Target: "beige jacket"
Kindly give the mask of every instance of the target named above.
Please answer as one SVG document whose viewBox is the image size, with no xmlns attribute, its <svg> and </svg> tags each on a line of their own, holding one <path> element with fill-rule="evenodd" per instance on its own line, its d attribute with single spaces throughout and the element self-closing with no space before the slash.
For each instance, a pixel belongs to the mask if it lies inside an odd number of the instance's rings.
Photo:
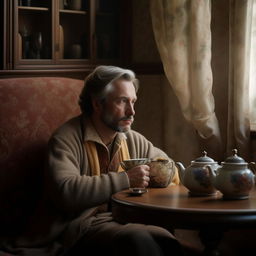
<svg viewBox="0 0 256 256">
<path fill-rule="evenodd" d="M 99 207 L 109 202 L 112 194 L 125 189 L 129 188 L 129 181 L 126 172 L 116 172 L 116 166 L 111 162 L 108 151 L 93 126 L 89 119 L 86 119 L 81 115 L 70 120 L 54 132 L 49 141 L 48 148 L 47 166 L 45 173 L 44 185 L 45 189 L 44 202 L 38 209 L 37 217 L 31 222 L 32 227 L 36 221 L 38 227 L 29 232 L 29 239 L 26 238 L 18 243 L 24 247 L 29 246 L 41 246 L 50 245 L 52 241 L 58 241 L 60 247 L 70 247 L 84 234 L 90 225 L 92 216 L 98 211 Z M 131 158 L 150 157 L 148 158 L 160 157 L 167 158 L 168 156 L 162 151 L 154 146 L 143 136 L 135 131 L 131 130 L 126 133 L 118 133 L 114 147 L 114 154 L 118 149 L 121 140 L 126 139 Z M 91 171 L 84 145 L 87 140 L 94 141 L 99 149 L 108 156 L 104 161 L 108 160 L 109 172 L 98 176 L 91 176 Z"/>
</svg>

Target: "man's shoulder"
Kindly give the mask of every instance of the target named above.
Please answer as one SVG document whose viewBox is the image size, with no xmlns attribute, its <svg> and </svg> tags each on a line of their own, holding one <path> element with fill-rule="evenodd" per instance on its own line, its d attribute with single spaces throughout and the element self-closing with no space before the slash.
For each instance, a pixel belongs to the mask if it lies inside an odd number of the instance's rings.
<svg viewBox="0 0 256 256">
<path fill-rule="evenodd" d="M 128 140 L 129 139 L 139 139 L 144 140 L 146 139 L 145 136 L 140 133 L 140 132 L 130 129 L 130 130 L 125 133 L 125 134 Z"/>
</svg>

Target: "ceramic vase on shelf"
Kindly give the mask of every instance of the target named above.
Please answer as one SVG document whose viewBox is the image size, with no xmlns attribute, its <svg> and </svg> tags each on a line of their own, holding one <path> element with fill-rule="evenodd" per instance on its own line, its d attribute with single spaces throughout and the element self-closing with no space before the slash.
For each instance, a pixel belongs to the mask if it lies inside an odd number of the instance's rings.
<svg viewBox="0 0 256 256">
<path fill-rule="evenodd" d="M 78 59 L 82 58 L 82 46 L 79 44 L 73 44 L 71 45 L 70 54 L 70 58 L 73 59 Z"/>
<path fill-rule="evenodd" d="M 82 0 L 67 0 L 68 4 L 68 8 L 72 10 L 81 10 L 82 6 Z"/>
<path fill-rule="evenodd" d="M 41 54 L 42 49 L 43 45 L 42 33 L 40 32 L 38 32 L 34 34 L 33 37 L 34 53 L 34 58 L 39 59 L 42 57 Z"/>
<path fill-rule="evenodd" d="M 30 33 L 25 25 L 20 29 L 19 33 L 21 36 L 21 42 L 22 54 L 21 54 L 23 59 L 28 59 L 30 56 L 30 49 L 31 43 L 30 45 L 31 37 Z"/>
<path fill-rule="evenodd" d="M 59 46 L 60 44 L 59 51 L 59 55 L 60 59 L 63 59 L 64 57 L 64 33 L 63 26 L 61 25 L 59 25 Z"/>
<path fill-rule="evenodd" d="M 60 10 L 64 9 L 64 0 L 59 0 L 59 9 L 62 9 Z"/>
</svg>

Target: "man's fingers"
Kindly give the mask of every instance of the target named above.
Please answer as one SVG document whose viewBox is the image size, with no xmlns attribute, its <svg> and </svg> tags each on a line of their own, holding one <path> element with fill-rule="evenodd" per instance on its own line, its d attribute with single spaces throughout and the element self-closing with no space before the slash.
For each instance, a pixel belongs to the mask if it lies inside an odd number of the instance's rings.
<svg viewBox="0 0 256 256">
<path fill-rule="evenodd" d="M 149 171 L 144 170 L 144 174 L 145 176 L 149 176 Z"/>
<path fill-rule="evenodd" d="M 151 179 L 147 176 L 144 176 L 143 179 L 144 181 L 149 182 L 150 180 Z"/>
</svg>

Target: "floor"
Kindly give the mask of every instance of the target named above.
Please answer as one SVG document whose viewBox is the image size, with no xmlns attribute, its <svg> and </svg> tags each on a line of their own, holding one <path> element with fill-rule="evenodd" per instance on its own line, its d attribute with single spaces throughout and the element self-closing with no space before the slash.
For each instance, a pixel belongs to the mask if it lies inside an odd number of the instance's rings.
<svg viewBox="0 0 256 256">
<path fill-rule="evenodd" d="M 221 256 L 239 256 L 256 255 L 256 230 L 251 230 L 236 230 L 228 231 L 224 233 L 223 238 L 218 248 Z M 201 242 L 198 236 L 198 231 L 177 229 L 174 233 L 177 238 L 182 244 L 190 246 L 200 253 L 203 251 L 204 247 Z M 253 255 L 251 251 L 254 251 Z"/>
</svg>

